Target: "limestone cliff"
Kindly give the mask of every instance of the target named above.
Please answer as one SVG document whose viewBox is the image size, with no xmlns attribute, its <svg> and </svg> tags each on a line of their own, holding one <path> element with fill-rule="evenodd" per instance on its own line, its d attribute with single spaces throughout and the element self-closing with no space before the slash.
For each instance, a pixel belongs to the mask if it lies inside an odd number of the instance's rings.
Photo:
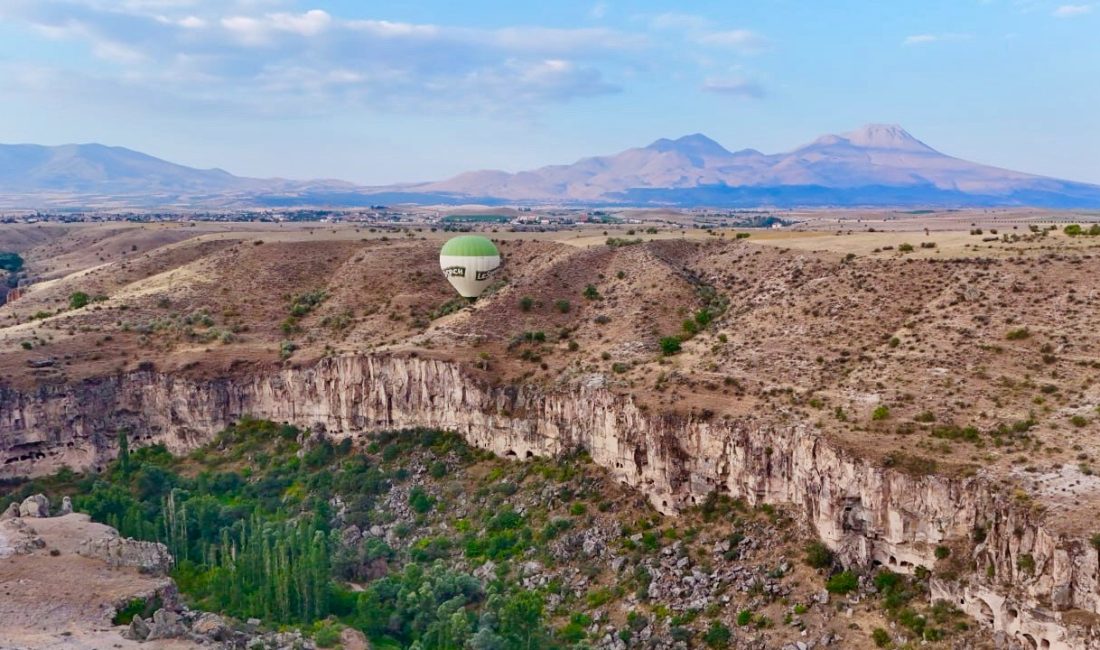
<svg viewBox="0 0 1100 650">
<path fill-rule="evenodd" d="M 553 455 L 581 447 L 621 480 L 645 492 L 658 508 L 670 513 L 700 501 L 715 490 L 758 502 L 789 502 L 802 508 L 824 541 L 850 564 L 880 563 L 902 573 L 936 565 L 935 547 L 946 544 L 960 563 L 956 580 L 933 579 L 933 596 L 950 600 L 979 620 L 1029 648 L 1100 648 L 1100 633 L 1090 625 L 1100 619 L 1097 551 L 1084 540 L 1063 537 L 1044 527 L 1041 516 L 1025 502 L 996 490 L 980 477 L 966 479 L 916 475 L 876 466 L 847 454 L 806 425 L 764 416 L 704 421 L 645 413 L 628 399 L 602 389 L 578 388 L 549 392 L 535 387 L 493 387 L 470 378 L 459 364 L 409 355 L 330 357 L 312 367 L 202 380 L 141 371 L 61 386 L 40 386 L 34 393 L 0 389 L 0 477 L 47 473 L 62 467 L 101 467 L 115 452 L 115 430 L 128 426 L 134 444 L 161 442 L 177 453 L 206 442 L 214 432 L 244 415 L 323 428 L 339 437 L 382 428 L 433 427 L 460 432 L 473 444 L 513 458 Z"/>
</svg>

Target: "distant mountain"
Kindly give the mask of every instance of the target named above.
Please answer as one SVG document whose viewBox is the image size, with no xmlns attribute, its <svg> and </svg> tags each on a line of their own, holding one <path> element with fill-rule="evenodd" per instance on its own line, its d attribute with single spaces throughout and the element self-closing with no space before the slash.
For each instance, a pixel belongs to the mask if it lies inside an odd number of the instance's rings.
<svg viewBox="0 0 1100 650">
<path fill-rule="evenodd" d="M 72 144 L 54 147 L 34 145 L 0 145 L 0 192 L 17 192 L 40 191 L 111 193 L 123 194 L 163 190 L 176 191 L 217 192 L 237 189 L 248 182 L 219 169 L 199 170 L 175 164 L 122 147 L 110 147 L 98 144 Z"/>
<path fill-rule="evenodd" d="M 1100 207 L 1100 186 L 1063 181 L 972 163 L 939 153 L 898 126 L 873 124 L 843 135 L 827 135 L 788 153 L 766 155 L 751 149 L 731 152 L 700 133 L 673 140 L 661 139 L 646 147 L 630 149 L 611 156 L 587 158 L 570 165 L 551 166 L 514 174 L 492 171 L 465 173 L 446 181 L 407 186 L 415 191 L 474 197 L 489 196 L 504 200 L 596 202 L 689 205 L 958 205 L 1033 205 L 1053 207 Z"/>
<path fill-rule="evenodd" d="M 84 206 L 198 206 L 261 203 L 268 198 L 298 196 L 312 192 L 327 193 L 355 189 L 354 185 L 337 181 L 289 181 L 281 179 L 254 179 L 235 176 L 221 169 L 197 169 L 180 165 L 122 147 L 112 147 L 99 144 L 72 144 L 52 147 L 28 144 L 0 145 L 0 206 L 19 207 Z"/>
<path fill-rule="evenodd" d="M 933 206 L 937 207 L 1026 206 L 1061 208 L 1100 208 L 1100 186 L 1059 180 L 972 163 L 940 153 L 896 125 L 871 124 L 846 134 L 825 136 L 787 153 L 767 154 L 751 149 L 731 151 L 701 133 L 670 140 L 662 138 L 647 146 L 518 173 L 490 170 L 465 173 L 444 181 L 367 188 L 339 181 L 298 181 L 242 178 L 218 169 L 200 170 L 178 165 L 127 149 L 94 144 L 47 147 L 32 145 L 0 145 L 0 206 L 162 206 L 166 207 L 343 206 L 383 203 L 526 203 L 750 207 L 877 206 Z"/>
</svg>

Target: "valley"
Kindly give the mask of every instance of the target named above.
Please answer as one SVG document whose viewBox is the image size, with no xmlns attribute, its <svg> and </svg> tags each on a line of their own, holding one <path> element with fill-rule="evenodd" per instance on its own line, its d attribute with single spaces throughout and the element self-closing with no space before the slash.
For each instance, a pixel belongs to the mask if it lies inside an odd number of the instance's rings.
<svg viewBox="0 0 1100 650">
<path fill-rule="evenodd" d="M 576 227 L 545 233 L 489 232 L 505 257 L 500 282 L 474 304 L 458 303 L 438 273 L 437 247 L 451 234 L 424 226 L 365 228 L 350 224 L 119 224 L 11 227 L 0 246 L 19 252 L 36 281 L 0 310 L 0 474 L 12 481 L 70 471 L 112 472 L 120 429 L 134 449 L 156 446 L 185 459 L 248 417 L 289 423 L 333 443 L 368 447 L 373 436 L 406 428 L 453 432 L 471 446 L 496 453 L 513 472 L 580 453 L 666 521 L 678 521 L 719 498 L 753 509 L 778 507 L 832 552 L 841 566 L 873 578 L 881 570 L 918 577 L 924 603 L 949 602 L 983 635 L 1056 648 L 1091 647 L 1098 581 L 1094 524 L 1100 498 L 1094 478 L 1096 413 L 1096 286 L 1088 271 L 1100 250 L 1092 236 L 1067 236 L 1063 224 L 1086 216 L 1019 213 L 990 230 L 988 215 L 963 213 L 922 218 L 928 230 L 863 229 L 706 230 L 656 225 Z M 857 634 L 863 644 L 877 625 L 894 637 L 913 635 L 894 619 L 883 619 Z M 960 231 L 936 222 L 945 218 L 987 225 Z M 736 610 L 711 617 L 736 632 Z M 792 566 L 806 541 L 784 548 Z"/>
</svg>

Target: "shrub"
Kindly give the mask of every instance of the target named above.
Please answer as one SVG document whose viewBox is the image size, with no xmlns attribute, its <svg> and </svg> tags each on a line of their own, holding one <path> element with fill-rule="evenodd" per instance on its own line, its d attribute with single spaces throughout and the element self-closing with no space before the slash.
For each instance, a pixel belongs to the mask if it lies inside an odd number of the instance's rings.
<svg viewBox="0 0 1100 650">
<path fill-rule="evenodd" d="M 446 465 L 443 462 L 437 461 L 430 466 L 429 473 L 433 478 L 440 479 L 446 475 L 447 471 Z"/>
<path fill-rule="evenodd" d="M 596 300 L 600 298 L 600 295 L 596 287 L 592 284 L 588 284 L 583 291 L 583 295 L 586 299 L 591 300 Z"/>
<path fill-rule="evenodd" d="M 317 646 L 323 648 L 328 648 L 335 647 L 340 642 L 341 630 L 336 625 L 326 624 L 318 629 L 314 634 L 314 640 Z"/>
<path fill-rule="evenodd" d="M 1088 419 L 1081 415 L 1075 415 L 1069 418 L 1072 425 L 1079 428 L 1084 426 L 1088 423 Z"/>
<path fill-rule="evenodd" d="M 555 306 L 557 310 L 561 313 L 567 313 L 571 310 L 571 305 L 569 301 L 564 299 L 556 301 Z"/>
<path fill-rule="evenodd" d="M 409 505 L 414 511 L 420 514 L 424 514 L 430 511 L 435 506 L 435 499 L 428 494 L 420 487 L 414 487 L 410 492 L 408 498 Z"/>
<path fill-rule="evenodd" d="M 852 571 L 845 571 L 832 576 L 826 583 L 826 588 L 829 593 L 840 594 L 846 594 L 858 588 L 858 577 Z"/>
<path fill-rule="evenodd" d="M 821 542 L 812 542 L 805 548 L 805 560 L 806 564 L 814 568 L 821 569 L 828 568 L 833 564 L 834 556 L 832 552 L 826 545 Z"/>
<path fill-rule="evenodd" d="M 1028 554 L 1021 554 L 1017 559 L 1016 565 L 1018 570 L 1029 575 L 1033 573 L 1035 568 L 1035 561 L 1032 555 Z"/>
<path fill-rule="evenodd" d="M 1006 335 L 1006 340 L 1024 340 L 1030 338 L 1030 331 L 1026 326 L 1009 331 Z"/>
<path fill-rule="evenodd" d="M 322 290 L 315 290 L 297 295 L 292 299 L 290 307 L 290 315 L 297 318 L 304 316 L 309 313 L 317 306 L 327 298 L 327 293 Z"/>
<path fill-rule="evenodd" d="M 1072 224 L 1071 225 L 1067 225 L 1064 229 L 1065 234 L 1069 236 L 1074 237 L 1081 235 L 1084 232 L 1080 224 Z"/>
<path fill-rule="evenodd" d="M 875 628 L 872 632 L 872 639 L 876 646 L 880 648 L 886 648 L 891 644 L 892 640 L 888 632 L 882 628 Z"/>
<path fill-rule="evenodd" d="M 70 309 L 79 309 L 85 307 L 90 301 L 90 297 L 87 293 L 80 291 L 70 294 L 69 299 L 69 305 Z"/>
<path fill-rule="evenodd" d="M 906 253 L 912 252 L 914 249 L 913 245 L 907 243 L 903 243 L 898 246 L 899 252 Z"/>
<path fill-rule="evenodd" d="M 939 560 L 943 560 L 949 557 L 951 553 L 950 548 L 941 545 L 934 548 L 934 553 L 935 557 Z"/>
<path fill-rule="evenodd" d="M 157 609 L 161 608 L 161 602 L 159 597 L 154 597 L 151 601 L 144 598 L 135 598 L 128 601 L 123 607 L 118 610 L 112 620 L 114 625 L 126 625 L 130 623 L 135 616 L 149 617 Z"/>
<path fill-rule="evenodd" d="M 534 304 L 534 300 L 528 296 L 522 296 L 519 301 L 519 306 L 521 311 L 528 312 L 531 310 Z"/>
<path fill-rule="evenodd" d="M 873 584 L 878 591 L 885 594 L 894 591 L 898 586 L 902 584 L 903 580 L 902 576 L 889 570 L 883 570 L 876 574 L 873 580 Z"/>
<path fill-rule="evenodd" d="M 664 356 L 670 356 L 676 354 L 681 351 L 682 347 L 680 338 L 675 336 L 670 336 L 660 339 L 659 345 Z"/>
<path fill-rule="evenodd" d="M 872 420 L 877 421 L 881 421 L 890 418 L 890 410 L 888 406 L 884 405 L 880 405 L 874 409 L 872 413 Z"/>
<path fill-rule="evenodd" d="M 731 630 L 719 621 L 712 621 L 703 638 L 706 645 L 710 648 L 728 648 L 732 635 Z"/>
<path fill-rule="evenodd" d="M 751 610 L 742 610 L 737 614 L 736 621 L 738 626 L 746 626 L 752 623 L 753 618 L 753 614 Z"/>
</svg>

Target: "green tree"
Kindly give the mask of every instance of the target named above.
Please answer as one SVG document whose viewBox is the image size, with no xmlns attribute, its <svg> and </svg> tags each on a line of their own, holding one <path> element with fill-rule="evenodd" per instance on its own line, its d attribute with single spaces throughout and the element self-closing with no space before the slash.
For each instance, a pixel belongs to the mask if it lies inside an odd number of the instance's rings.
<svg viewBox="0 0 1100 650">
<path fill-rule="evenodd" d="M 24 264 L 23 258 L 15 252 L 0 252 L 0 269 L 2 269 L 12 273 L 17 273 L 23 268 Z"/>
<path fill-rule="evenodd" d="M 846 594 L 858 588 L 858 577 L 852 571 L 845 571 L 831 577 L 826 583 L 826 588 L 829 593 L 840 594 Z"/>
<path fill-rule="evenodd" d="M 541 622 L 544 604 L 541 594 L 529 591 L 520 591 L 507 598 L 499 608 L 499 620 L 498 631 L 506 641 L 507 647 L 516 650 L 536 650 L 547 646 L 547 636 Z"/>
<path fill-rule="evenodd" d="M 119 471 L 125 476 L 129 474 L 131 468 L 129 447 L 128 442 L 128 435 L 125 428 L 119 428 L 117 434 L 118 455 L 117 456 Z"/>
</svg>

